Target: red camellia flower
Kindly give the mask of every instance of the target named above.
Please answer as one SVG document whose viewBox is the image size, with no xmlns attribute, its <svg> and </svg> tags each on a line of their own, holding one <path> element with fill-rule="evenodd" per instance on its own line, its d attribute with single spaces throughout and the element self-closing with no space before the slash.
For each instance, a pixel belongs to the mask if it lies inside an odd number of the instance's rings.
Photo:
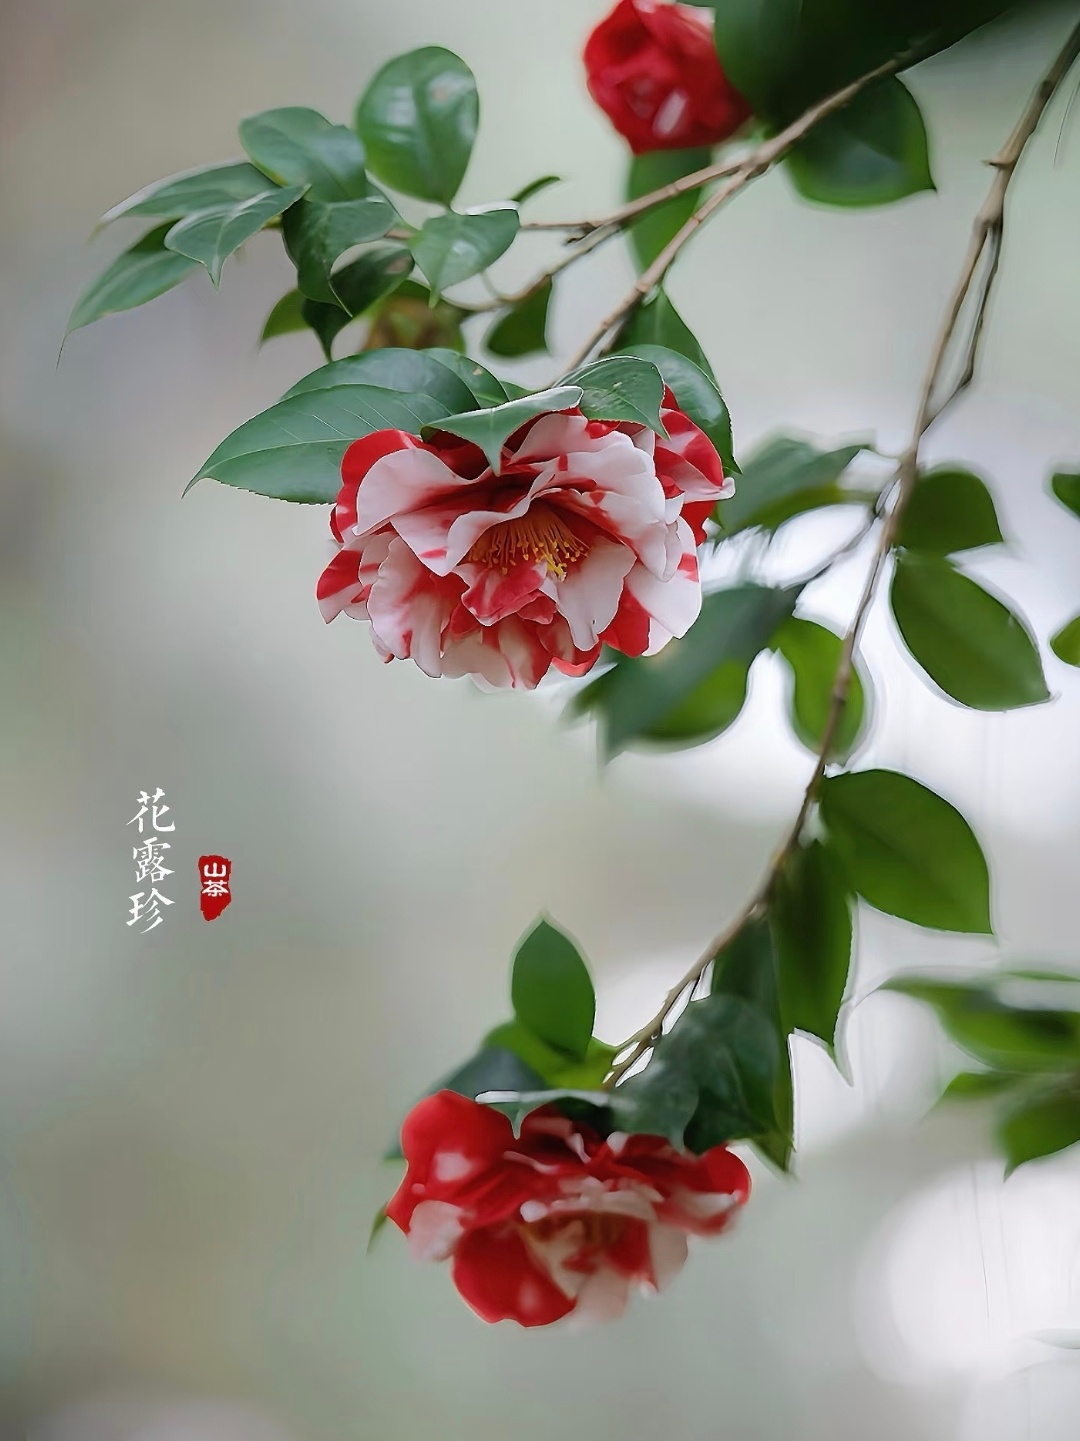
<svg viewBox="0 0 1080 1441">
<path fill-rule="evenodd" d="M 525 1326 L 547 1325 L 573 1312 L 577 1321 L 612 1319 L 623 1312 L 632 1288 L 658 1292 L 679 1272 L 687 1256 L 687 1235 L 712 1235 L 723 1231 L 749 1196 L 750 1178 L 743 1164 L 723 1146 L 697 1157 L 679 1151 L 658 1137 L 614 1133 L 604 1140 L 597 1133 L 546 1108 L 528 1115 L 517 1138 L 502 1113 L 444 1090 L 420 1102 L 405 1120 L 401 1144 L 409 1168 L 386 1213 L 407 1234 L 413 1254 L 424 1261 L 452 1258 L 454 1283 L 465 1301 L 486 1322 L 511 1319 Z"/>
<path fill-rule="evenodd" d="M 632 656 L 655 652 L 673 636 L 682 636 L 697 617 L 701 602 L 696 550 L 714 502 L 732 492 L 715 447 L 666 392 L 661 414 L 668 440 L 639 424 L 588 420 L 577 410 L 543 413 L 509 436 L 494 470 L 477 446 L 444 433 L 428 444 L 399 429 L 375 432 L 351 444 L 342 461 L 343 483 L 330 524 L 339 549 L 321 576 L 317 594 L 326 621 L 343 612 L 370 621 L 375 645 L 385 659 L 412 658 L 429 676 L 473 674 L 483 685 L 535 687 L 552 665 L 568 675 L 582 675 L 596 662 L 602 642 Z"/>
<path fill-rule="evenodd" d="M 749 105 L 727 80 L 719 63 L 712 36 L 712 12 L 691 5 L 660 3 L 655 0 L 622 0 L 594 30 L 585 44 L 584 59 L 590 93 L 637 155 L 654 150 L 710 146 L 730 136 L 751 114 Z"/>
</svg>

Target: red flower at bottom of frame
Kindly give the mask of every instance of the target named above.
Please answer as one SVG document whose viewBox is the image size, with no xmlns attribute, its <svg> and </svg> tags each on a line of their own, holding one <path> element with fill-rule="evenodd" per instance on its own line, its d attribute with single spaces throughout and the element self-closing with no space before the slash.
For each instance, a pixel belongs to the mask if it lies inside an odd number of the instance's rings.
<svg viewBox="0 0 1080 1441">
<path fill-rule="evenodd" d="M 595 1131 L 545 1108 L 525 1118 L 518 1138 L 503 1114 L 446 1090 L 420 1101 L 404 1122 L 401 1139 L 408 1170 L 386 1213 L 407 1236 L 416 1259 L 452 1261 L 453 1281 L 464 1300 L 485 1321 L 513 1320 L 524 1326 L 548 1325 L 572 1313 L 577 1321 L 611 1320 L 623 1312 L 632 1289 L 660 1291 L 676 1276 L 687 1257 L 687 1235 L 713 1235 L 726 1229 L 750 1193 L 750 1176 L 741 1161 L 721 1145 L 698 1157 L 679 1151 L 657 1136 L 613 1134 L 603 1140 Z"/>
</svg>

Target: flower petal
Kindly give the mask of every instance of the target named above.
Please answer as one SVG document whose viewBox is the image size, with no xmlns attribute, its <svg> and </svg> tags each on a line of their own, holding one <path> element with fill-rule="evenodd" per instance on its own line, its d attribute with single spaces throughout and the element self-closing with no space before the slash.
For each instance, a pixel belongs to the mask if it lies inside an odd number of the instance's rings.
<svg viewBox="0 0 1080 1441">
<path fill-rule="evenodd" d="M 574 1300 L 565 1294 L 535 1262 L 519 1231 L 513 1227 L 475 1230 L 462 1238 L 455 1253 L 452 1272 L 454 1283 L 466 1303 L 486 1322 L 510 1319 L 528 1327 L 552 1324 L 574 1309 Z"/>
</svg>

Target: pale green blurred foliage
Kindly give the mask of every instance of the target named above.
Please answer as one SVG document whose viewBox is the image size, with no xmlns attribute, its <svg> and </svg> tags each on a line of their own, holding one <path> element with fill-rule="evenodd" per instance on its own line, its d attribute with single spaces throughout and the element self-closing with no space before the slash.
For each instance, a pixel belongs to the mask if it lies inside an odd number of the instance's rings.
<svg viewBox="0 0 1080 1441">
<path fill-rule="evenodd" d="M 547 170 L 569 177 L 536 213 L 595 213 L 617 198 L 624 153 L 583 91 L 578 48 L 604 5 L 584 0 L 313 1 L 7 0 L 0 51 L 3 204 L 0 208 L 0 438 L 3 972 L 0 987 L 0 1372 L 11 1436 L 64 1404 L 107 1393 L 147 1398 L 53 1423 L 55 1441 L 260 1441 L 281 1431 L 302 1441 L 591 1436 L 998 1441 L 985 1420 L 1034 1395 L 1045 1441 L 1072 1436 L 1065 1358 L 1014 1383 L 990 1377 L 1044 1354 L 981 1348 L 978 1310 L 936 1311 L 924 1322 L 976 1330 L 938 1371 L 903 1367 L 905 1333 L 865 1249 L 895 1205 L 987 1148 L 975 1115 L 914 1122 L 946 1063 L 929 1021 L 892 997 L 858 1011 L 851 1035 L 854 1092 L 804 1047 L 800 1183 L 764 1175 L 737 1234 L 697 1250 L 673 1293 L 588 1337 L 486 1329 L 459 1304 L 445 1273 L 413 1266 L 392 1234 L 366 1259 L 369 1218 L 397 1177 L 377 1159 L 401 1110 L 502 1015 L 512 943 L 544 908 L 579 939 L 599 974 L 601 1033 L 625 1034 L 746 893 L 796 798 L 809 761 L 783 731 L 776 677 L 763 675 L 738 729 L 698 755 L 623 759 L 601 775 L 587 733 L 561 730 L 543 700 L 480 693 L 378 662 L 360 625 L 320 623 L 312 590 L 327 551 L 324 511 L 276 505 L 205 481 L 181 504 L 179 491 L 221 436 L 320 361 L 313 340 L 291 336 L 257 353 L 253 338 L 289 276 L 272 237 L 227 265 L 220 296 L 201 277 L 150 307 L 75 336 L 54 368 L 68 308 L 117 242 L 85 239 L 100 211 L 158 175 L 235 153 L 235 121 L 270 104 L 311 104 L 345 120 L 366 77 L 389 55 L 424 42 L 450 45 L 473 64 L 482 90 L 483 128 L 463 200 L 496 200 Z M 776 427 L 897 442 L 994 153 L 1065 24 L 1054 8 L 915 75 L 932 127 L 940 194 L 864 215 L 801 208 L 780 175 L 750 190 L 685 259 L 671 287 L 713 358 L 744 444 Z M 1055 161 L 1059 105 L 1020 175 L 981 384 L 929 450 L 983 468 L 1016 546 L 979 572 L 1004 579 L 1043 637 L 1076 607 L 1080 535 L 1041 491 L 1052 462 L 1080 460 L 1080 306 L 1075 239 L 1080 218 L 1080 123 L 1068 125 Z M 884 707 L 868 758 L 907 767 L 966 807 L 994 858 L 999 932 L 1008 954 L 1075 961 L 1080 686 L 1051 659 L 1055 706 L 998 718 L 959 712 L 925 692 L 877 617 L 868 644 Z M 135 793 L 160 784 L 178 825 L 166 924 L 143 938 L 125 927 Z M 872 916 L 863 923 L 860 991 L 900 966 L 993 957 L 992 944 L 934 939 Z M 612 251 L 566 278 L 555 330 L 565 349 L 627 283 L 627 259 Z M 235 904 L 212 928 L 197 915 L 195 861 L 206 850 L 233 857 Z M 988 1336 L 1037 1325 L 1015 1299 L 1025 1255 L 1021 1242 L 986 1298 Z M 253 1408 L 264 1422 L 213 1409 L 148 1417 L 158 1401 L 203 1397 Z M 981 1298 L 986 1262 L 978 1235 L 961 1230 L 974 1249 L 958 1284 Z M 1080 1290 L 1054 1298 L 1045 1326 L 1080 1318 Z M 851 603 L 852 578 L 833 589 L 837 616 Z M 529 361 L 519 378 L 546 381 L 550 363 Z"/>
</svg>

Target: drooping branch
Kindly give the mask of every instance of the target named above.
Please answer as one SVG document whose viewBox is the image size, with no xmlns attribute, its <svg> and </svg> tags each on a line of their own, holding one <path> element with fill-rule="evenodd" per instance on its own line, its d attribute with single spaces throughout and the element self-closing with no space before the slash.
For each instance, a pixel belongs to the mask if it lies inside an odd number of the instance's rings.
<svg viewBox="0 0 1080 1441">
<path fill-rule="evenodd" d="M 620 1048 L 620 1057 L 604 1084 L 609 1088 L 617 1084 L 654 1045 L 676 1005 L 698 984 L 713 961 L 747 924 L 765 913 L 781 869 L 798 845 L 825 775 L 828 759 L 848 697 L 858 642 L 918 476 L 919 453 L 923 437 L 968 386 L 974 377 L 990 299 L 999 268 L 1004 231 L 1006 194 L 1024 150 L 1036 130 L 1051 99 L 1080 54 L 1080 25 L 1076 26 L 1045 75 L 999 154 L 989 162 L 996 174 L 973 224 L 972 236 L 959 277 L 935 339 L 921 389 L 916 416 L 908 443 L 899 459 L 894 478 L 894 501 L 882 524 L 871 564 L 852 620 L 845 635 L 831 693 L 829 710 L 814 766 L 794 822 L 773 855 L 759 885 L 737 915 L 670 991 L 654 1017 Z M 951 381 L 944 376 L 959 343 L 959 368 Z M 963 336 L 961 322 L 969 309 L 972 317 Z"/>
</svg>

